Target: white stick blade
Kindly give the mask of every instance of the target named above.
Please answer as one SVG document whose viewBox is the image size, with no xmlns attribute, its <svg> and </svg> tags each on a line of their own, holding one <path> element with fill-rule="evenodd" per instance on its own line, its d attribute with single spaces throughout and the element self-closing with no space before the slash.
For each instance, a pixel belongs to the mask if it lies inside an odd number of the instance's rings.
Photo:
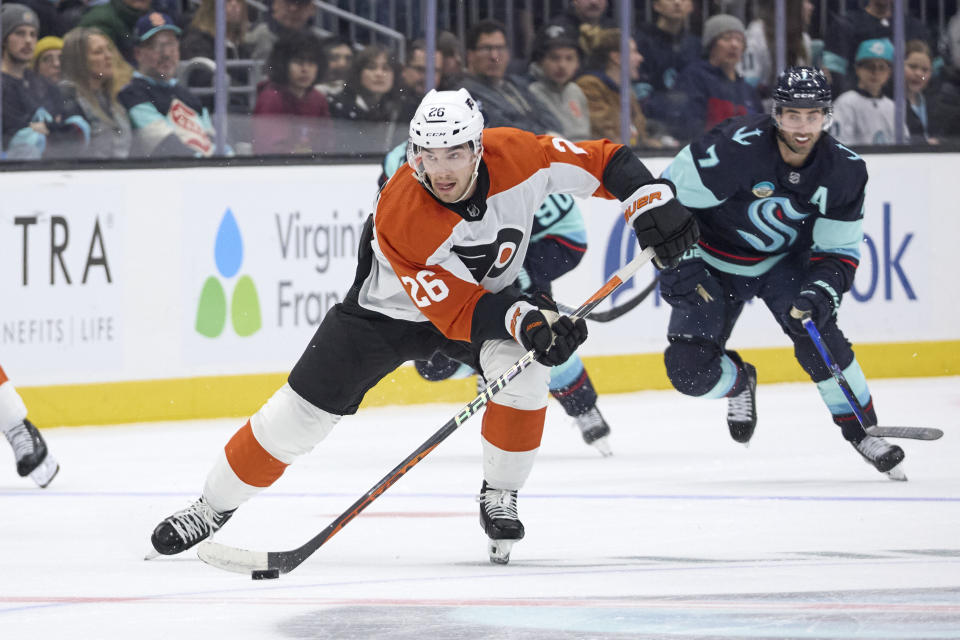
<svg viewBox="0 0 960 640">
<path fill-rule="evenodd" d="M 197 546 L 197 555 L 202 561 L 217 568 L 228 571 L 247 574 L 255 570 L 268 570 L 268 552 L 251 551 L 228 546 L 209 541 L 204 541 Z"/>
</svg>

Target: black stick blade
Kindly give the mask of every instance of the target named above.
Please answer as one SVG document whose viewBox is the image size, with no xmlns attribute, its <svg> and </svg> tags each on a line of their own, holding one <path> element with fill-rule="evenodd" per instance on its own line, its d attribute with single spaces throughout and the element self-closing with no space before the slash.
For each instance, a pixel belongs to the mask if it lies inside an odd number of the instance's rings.
<svg viewBox="0 0 960 640">
<path fill-rule="evenodd" d="M 925 427 L 889 426 L 874 426 L 866 429 L 867 434 L 874 436 L 892 438 L 901 438 L 932 441 L 939 439 L 944 435 L 943 431 L 937 428 Z"/>
</svg>

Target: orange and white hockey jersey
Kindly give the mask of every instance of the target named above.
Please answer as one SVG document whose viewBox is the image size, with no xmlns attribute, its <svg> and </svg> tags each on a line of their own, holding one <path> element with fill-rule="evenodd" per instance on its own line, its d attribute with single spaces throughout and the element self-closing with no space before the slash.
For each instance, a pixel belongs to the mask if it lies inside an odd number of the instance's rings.
<svg viewBox="0 0 960 640">
<path fill-rule="evenodd" d="M 418 183 L 412 169 L 403 166 L 381 190 L 375 207 L 373 248 L 375 259 L 358 293 L 359 305 L 396 319 L 432 322 L 447 338 L 464 341 L 510 337 L 504 324 L 504 315 L 516 297 L 499 300 L 494 295 L 512 284 L 520 271 L 529 243 L 534 216 L 545 196 L 555 193 L 623 199 L 654 177 L 627 148 L 604 139 L 574 143 L 559 137 L 534 134 L 513 128 L 491 128 L 483 132 L 483 154 L 475 194 L 461 203 L 443 204 Z"/>
</svg>

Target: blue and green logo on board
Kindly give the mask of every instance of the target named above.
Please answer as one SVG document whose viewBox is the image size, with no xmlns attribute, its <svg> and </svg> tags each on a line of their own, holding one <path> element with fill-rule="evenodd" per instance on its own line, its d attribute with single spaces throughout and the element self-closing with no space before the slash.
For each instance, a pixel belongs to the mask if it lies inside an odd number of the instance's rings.
<svg viewBox="0 0 960 640">
<path fill-rule="evenodd" d="M 221 279 L 228 282 L 239 274 L 243 261 L 243 240 L 233 212 L 228 208 L 222 218 L 215 238 L 214 255 L 218 275 L 211 275 L 204 282 L 197 309 L 195 329 L 200 334 L 213 339 L 220 336 L 224 330 L 229 316 L 234 331 L 238 336 L 247 337 L 256 333 L 262 327 L 261 310 L 256 287 L 250 275 L 241 275 L 235 281 L 229 305 Z"/>
</svg>

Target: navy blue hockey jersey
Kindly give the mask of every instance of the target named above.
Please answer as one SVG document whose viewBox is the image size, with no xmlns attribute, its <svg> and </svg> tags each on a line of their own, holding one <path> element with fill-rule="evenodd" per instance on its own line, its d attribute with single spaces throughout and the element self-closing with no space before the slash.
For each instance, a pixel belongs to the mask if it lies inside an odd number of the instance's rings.
<svg viewBox="0 0 960 640">
<path fill-rule="evenodd" d="M 837 296 L 850 288 L 859 261 L 867 168 L 862 158 L 824 132 L 803 167 L 796 168 L 784 163 L 778 150 L 775 124 L 768 114 L 729 119 L 680 151 L 662 176 L 675 183 L 680 201 L 694 212 L 702 231 L 698 247 L 694 249 L 710 266 L 724 272 L 747 276 L 761 275 L 789 253 L 810 253 L 808 281 L 827 285 Z"/>
</svg>

